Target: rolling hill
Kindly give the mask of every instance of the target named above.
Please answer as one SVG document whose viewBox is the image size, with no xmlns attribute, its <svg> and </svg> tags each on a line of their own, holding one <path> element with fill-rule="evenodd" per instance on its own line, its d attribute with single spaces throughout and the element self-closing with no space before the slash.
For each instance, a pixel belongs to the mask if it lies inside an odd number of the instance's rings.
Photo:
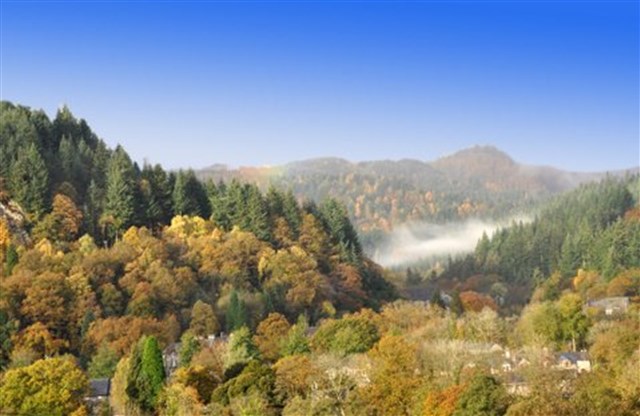
<svg viewBox="0 0 640 416">
<path fill-rule="evenodd" d="M 197 171 L 198 177 L 204 180 L 223 181 L 237 180 L 257 183 L 262 189 L 272 185 L 291 189 L 299 199 L 321 200 L 327 197 L 334 197 L 346 204 L 366 246 L 381 233 L 387 233 L 400 224 L 415 222 L 447 223 L 473 218 L 491 219 L 508 217 L 525 211 L 554 195 L 574 188 L 580 184 L 600 179 L 606 176 L 607 172 L 570 172 L 547 166 L 531 166 L 518 163 L 505 153 L 492 146 L 477 146 L 431 162 L 410 159 L 373 161 L 353 163 L 339 158 L 319 158 L 295 162 L 273 167 L 245 167 L 230 169 L 223 165 L 217 165 Z M 609 173 L 618 176 L 625 171 Z"/>
</svg>

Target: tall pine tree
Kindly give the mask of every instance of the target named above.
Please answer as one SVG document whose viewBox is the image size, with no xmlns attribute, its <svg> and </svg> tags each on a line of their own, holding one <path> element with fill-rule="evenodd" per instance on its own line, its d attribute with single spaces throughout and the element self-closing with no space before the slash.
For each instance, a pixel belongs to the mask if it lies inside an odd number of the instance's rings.
<svg viewBox="0 0 640 416">
<path fill-rule="evenodd" d="M 135 191 L 136 183 L 135 170 L 129 157 L 122 147 L 118 146 L 115 150 L 109 162 L 107 174 L 107 186 L 106 190 L 104 211 L 102 221 L 104 226 L 111 226 L 117 236 L 133 223 L 135 215 Z"/>
<path fill-rule="evenodd" d="M 10 188 L 13 196 L 27 212 L 38 218 L 47 210 L 49 179 L 49 175 L 44 160 L 35 144 L 31 143 L 20 151 L 10 173 Z"/>
</svg>

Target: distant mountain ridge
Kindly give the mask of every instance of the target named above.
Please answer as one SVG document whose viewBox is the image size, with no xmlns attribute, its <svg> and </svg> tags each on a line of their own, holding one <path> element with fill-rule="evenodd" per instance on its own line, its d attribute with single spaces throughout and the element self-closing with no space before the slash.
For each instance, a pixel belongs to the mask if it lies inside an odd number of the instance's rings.
<svg viewBox="0 0 640 416">
<path fill-rule="evenodd" d="M 601 179 L 608 174 L 617 176 L 638 171 L 638 167 L 614 171 L 596 172 L 573 172 L 550 166 L 521 164 L 515 161 L 506 153 L 493 146 L 486 145 L 470 147 L 432 161 L 423 161 L 415 159 L 383 160 L 354 162 L 338 157 L 322 157 L 290 162 L 282 165 L 272 166 L 230 168 L 224 164 L 217 164 L 197 170 L 197 174 L 204 179 L 219 179 L 226 180 L 232 178 L 243 180 L 256 179 L 259 183 L 265 180 L 264 176 L 289 176 L 317 174 L 336 176 L 353 173 L 374 175 L 380 174 L 404 177 L 408 180 L 438 179 L 447 180 L 478 180 L 503 181 L 513 186 L 523 181 L 533 185 L 537 185 L 554 192 L 562 192 L 583 183 Z"/>
<path fill-rule="evenodd" d="M 256 183 L 264 189 L 271 185 L 291 189 L 299 199 L 321 200 L 327 197 L 337 198 L 346 204 L 362 236 L 389 231 L 398 224 L 415 221 L 424 221 L 440 223 L 461 220 L 471 217 L 488 218 L 503 218 L 523 211 L 553 195 L 569 190 L 583 183 L 601 179 L 608 174 L 618 176 L 639 169 L 635 168 L 624 171 L 583 173 L 564 171 L 558 168 L 520 164 L 503 151 L 491 146 L 476 146 L 430 162 L 411 159 L 352 162 L 339 158 L 328 157 L 298 161 L 271 167 L 243 167 L 232 170 L 220 164 L 197 171 L 198 177 L 203 180 L 224 181 L 237 180 Z"/>
</svg>

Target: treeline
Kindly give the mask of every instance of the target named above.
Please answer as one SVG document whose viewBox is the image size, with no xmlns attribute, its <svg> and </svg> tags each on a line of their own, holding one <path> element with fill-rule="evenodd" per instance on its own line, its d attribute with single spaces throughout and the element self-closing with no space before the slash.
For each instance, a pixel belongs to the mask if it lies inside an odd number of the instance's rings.
<svg viewBox="0 0 640 416">
<path fill-rule="evenodd" d="M 529 223 L 519 222 L 497 231 L 490 237 L 485 234 L 478 243 L 473 254 L 450 261 L 438 281 L 451 286 L 457 282 L 462 288 L 490 292 L 493 296 L 509 303 L 526 304 L 534 287 L 558 272 L 558 281 L 566 282 L 580 269 L 596 271 L 607 281 L 628 269 L 640 266 L 640 214 L 637 198 L 640 180 L 637 175 L 620 179 L 608 178 L 600 182 L 583 185 L 577 189 L 554 199 Z"/>
<path fill-rule="evenodd" d="M 297 238 L 304 213 L 313 213 L 330 233 L 332 241 L 341 246 L 344 255 L 355 258 L 361 254 L 362 250 L 355 231 L 347 217 L 345 208 L 335 201 L 330 200 L 318 207 L 313 202 L 306 203 L 303 211 L 291 192 L 281 192 L 272 187 L 265 195 L 254 185 L 232 181 L 228 183 L 199 182 L 193 171 L 166 172 L 160 165 L 145 164 L 142 168 L 132 161 L 124 149 L 119 146 L 112 150 L 94 134 L 84 120 L 77 120 L 66 106 L 59 110 L 54 120 L 49 120 L 45 113 L 3 101 L 0 106 L 0 190 L 4 201 L 12 198 L 27 212 L 37 238 L 45 237 L 59 241 L 71 241 L 84 234 L 90 234 L 98 244 L 111 243 L 131 226 L 144 226 L 153 231 L 158 231 L 168 224 L 174 215 L 191 215 L 213 220 L 219 228 L 229 232 L 235 226 L 251 232 L 261 240 L 280 245 Z"/>
</svg>

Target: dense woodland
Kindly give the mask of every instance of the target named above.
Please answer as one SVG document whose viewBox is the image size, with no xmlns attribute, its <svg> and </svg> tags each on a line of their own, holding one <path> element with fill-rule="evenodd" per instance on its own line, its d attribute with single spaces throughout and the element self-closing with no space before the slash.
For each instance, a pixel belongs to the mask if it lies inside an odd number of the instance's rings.
<svg viewBox="0 0 640 416">
<path fill-rule="evenodd" d="M 293 192 L 238 182 L 200 182 L 192 171 L 166 172 L 159 165 L 138 167 L 121 147 L 110 149 L 64 107 L 52 122 L 44 113 L 4 102 L 0 120 L 0 414 L 15 415 L 356 415 L 523 415 L 640 415 L 640 236 L 639 181 L 637 176 L 585 185 L 550 202 L 531 224 L 515 224 L 480 240 L 474 254 L 450 261 L 443 271 L 429 279 L 431 302 L 405 301 L 387 278 L 388 273 L 366 257 L 346 207 L 332 198 L 301 203 Z M 86 400 L 90 378 L 111 378 L 111 394 L 108 400 L 91 406 Z M 560 352 L 589 356 L 590 368 L 582 372 L 558 361 Z M 624 298 L 625 308 L 610 315 L 596 302 Z M 176 367 L 166 360 L 175 352 Z M 412 275 L 417 284 L 424 278 Z"/>
<path fill-rule="evenodd" d="M 551 201 L 531 223 L 514 223 L 509 227 L 498 230 L 490 237 L 485 234 L 478 243 L 475 253 L 451 261 L 437 280 L 441 288 L 483 291 L 504 303 L 521 305 L 527 302 L 534 288 L 548 281 L 547 286 L 554 286 L 556 292 L 568 286 L 571 279 L 579 269 L 598 271 L 605 281 L 609 281 L 624 271 L 640 267 L 640 211 L 637 206 L 640 193 L 640 180 L 637 175 L 619 179 L 609 178 L 599 182 L 584 185 Z"/>
<path fill-rule="evenodd" d="M 538 206 L 555 194 L 574 188 L 577 184 L 602 178 L 604 174 L 563 172 L 552 168 L 520 165 L 498 149 L 488 146 L 477 146 L 431 162 L 424 162 L 416 160 L 380 161 L 353 163 L 337 158 L 323 158 L 291 163 L 278 167 L 246 168 L 230 169 L 218 165 L 195 172 L 199 178 L 228 182 L 235 179 L 258 184 L 264 191 L 271 185 L 293 190 L 295 195 L 314 200 L 335 198 L 345 204 L 361 237 L 366 251 L 371 253 L 389 231 L 400 224 L 415 222 L 442 223 L 459 221 L 471 218 L 502 219 L 530 211 L 533 205 Z"/>
</svg>

